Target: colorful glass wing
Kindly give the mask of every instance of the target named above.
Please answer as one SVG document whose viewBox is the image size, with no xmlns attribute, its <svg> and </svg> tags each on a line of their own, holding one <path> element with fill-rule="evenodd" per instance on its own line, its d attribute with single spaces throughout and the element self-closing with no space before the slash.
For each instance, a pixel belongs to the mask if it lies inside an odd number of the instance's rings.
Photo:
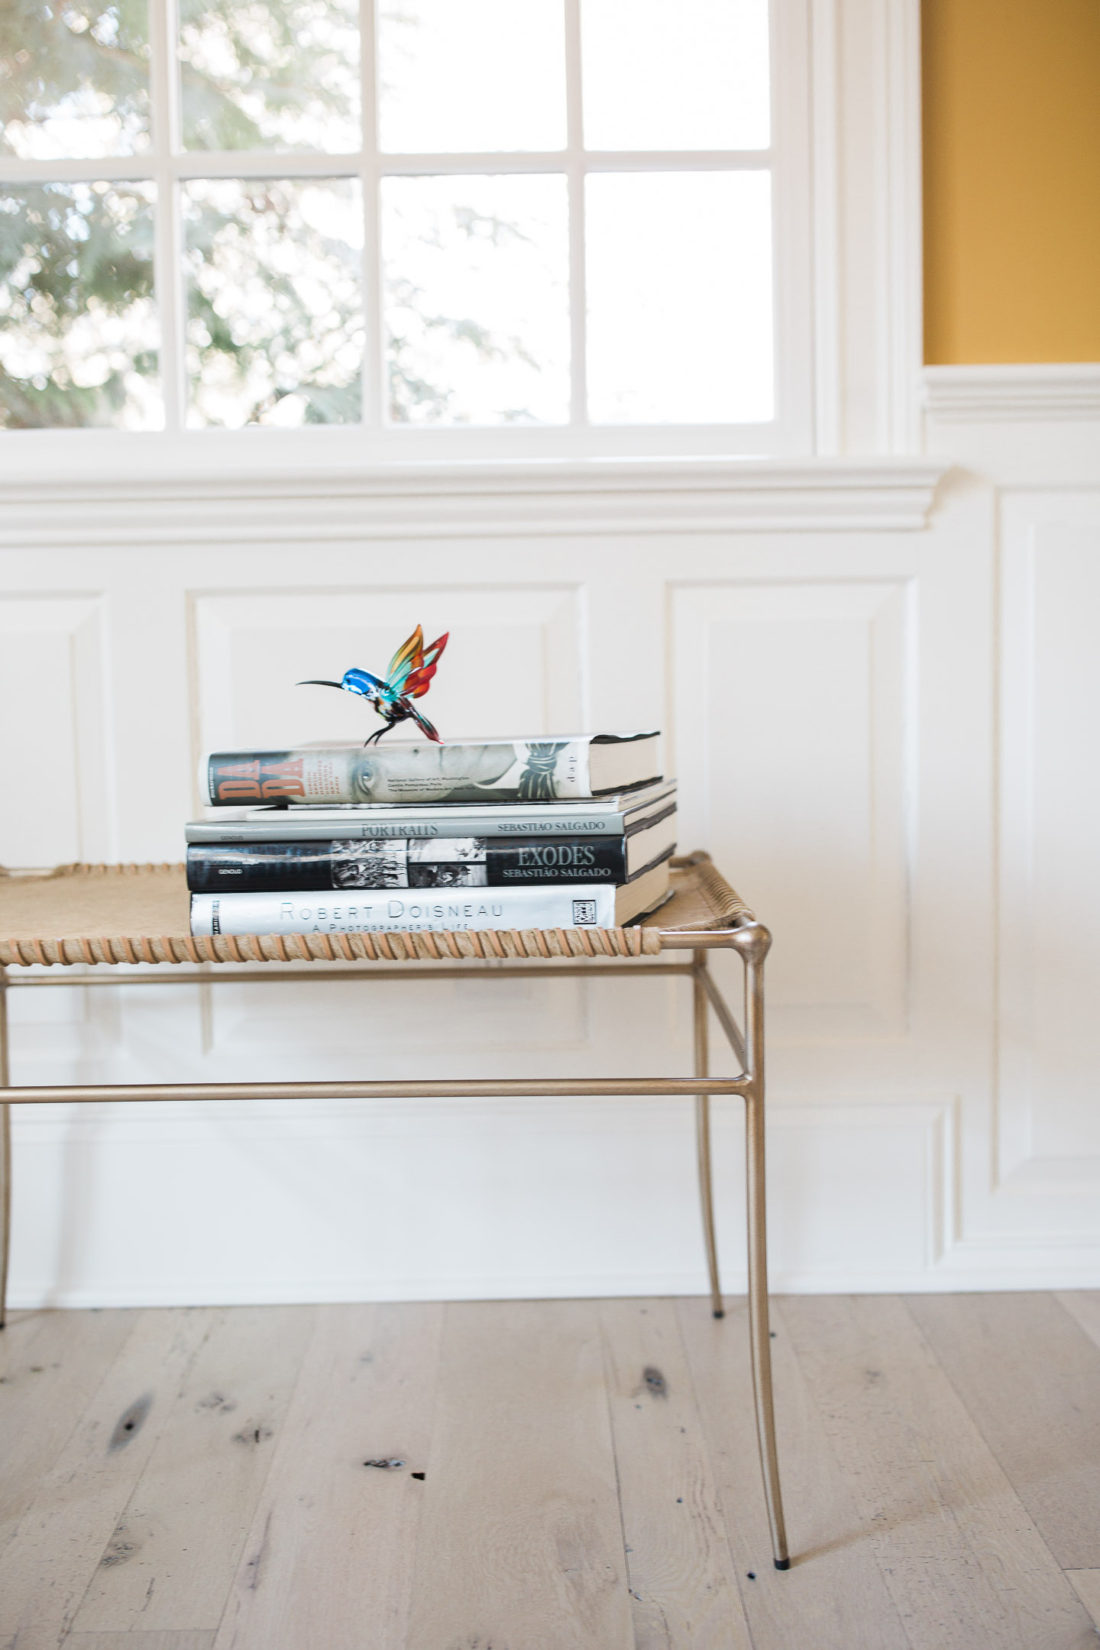
<svg viewBox="0 0 1100 1650">
<path fill-rule="evenodd" d="M 430 644 L 423 652 L 422 662 L 408 673 L 404 685 L 404 695 L 408 698 L 420 697 L 427 692 L 436 671 L 438 661 L 449 638 L 449 633 L 445 633 L 439 638 Z"/>
<path fill-rule="evenodd" d="M 388 667 L 385 686 L 393 693 L 403 693 L 408 676 L 423 662 L 423 629 L 418 625 L 412 634 L 393 656 Z"/>
</svg>

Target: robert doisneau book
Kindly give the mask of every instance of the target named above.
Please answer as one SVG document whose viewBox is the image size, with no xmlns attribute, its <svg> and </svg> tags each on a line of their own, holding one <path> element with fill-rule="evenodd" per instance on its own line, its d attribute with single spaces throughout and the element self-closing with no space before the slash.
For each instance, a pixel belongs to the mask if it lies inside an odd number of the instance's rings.
<svg viewBox="0 0 1100 1650">
<path fill-rule="evenodd" d="M 470 890 L 409 890 L 400 894 L 348 891 L 341 894 L 269 893 L 192 894 L 191 899 L 191 929 L 194 934 L 268 934 L 559 928 L 588 926 L 617 927 L 661 903 L 668 890 L 667 859 L 621 885 L 576 882 L 567 885 Z"/>
</svg>

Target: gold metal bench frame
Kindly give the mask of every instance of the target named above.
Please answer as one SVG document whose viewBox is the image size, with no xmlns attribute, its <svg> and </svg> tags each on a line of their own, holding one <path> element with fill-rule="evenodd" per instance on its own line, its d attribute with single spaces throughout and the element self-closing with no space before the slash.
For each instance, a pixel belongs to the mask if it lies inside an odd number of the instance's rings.
<svg viewBox="0 0 1100 1650">
<path fill-rule="evenodd" d="M 120 956 L 113 941 L 58 941 L 0 944 L 0 1280 L 0 1328 L 4 1324 L 10 1250 L 12 1174 L 11 1107 L 16 1104 L 283 1099 L 363 1099 L 683 1096 L 694 1098 L 700 1197 L 713 1315 L 723 1316 L 715 1236 L 710 1126 L 710 1096 L 740 1095 L 745 1105 L 749 1332 L 756 1422 L 764 1490 L 776 1567 L 785 1571 L 790 1565 L 780 1490 L 773 1405 L 767 1274 L 765 1179 L 764 968 L 772 936 L 717 873 L 703 853 L 673 863 L 703 880 L 725 926 L 664 927 L 660 910 L 641 929 L 603 931 L 600 954 L 578 962 L 575 935 L 497 936 L 497 949 L 486 949 L 481 936 L 462 935 L 463 949 L 423 951 L 420 934 L 402 951 L 372 946 L 360 966 L 342 966 L 331 949 L 306 951 L 309 967 L 282 960 L 286 950 L 252 947 L 264 966 L 251 968 L 236 943 L 217 961 L 182 967 L 178 941 L 125 941 Z M 78 984 L 82 987 L 271 979 L 288 980 L 508 977 L 521 974 L 528 977 L 683 976 L 693 983 L 694 1077 L 498 1079 L 12 1086 L 7 992 L 13 988 Z M 708 968 L 708 952 L 724 948 L 738 953 L 745 969 L 743 1032 Z M 709 1077 L 708 1008 L 712 1009 L 741 1070 L 735 1079 Z M 37 964 L 102 962 L 175 962 L 175 967 L 101 973 L 23 972 Z M 438 956 L 425 968 L 370 960 L 376 953 L 380 958 Z M 642 961 L 672 951 L 691 951 L 691 962 Z M 458 960 L 469 943 L 494 966 Z"/>
</svg>

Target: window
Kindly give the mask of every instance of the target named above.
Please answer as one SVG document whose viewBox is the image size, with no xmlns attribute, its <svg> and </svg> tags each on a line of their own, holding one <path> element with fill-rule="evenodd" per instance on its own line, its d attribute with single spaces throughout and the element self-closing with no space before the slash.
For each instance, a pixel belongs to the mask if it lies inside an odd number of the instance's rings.
<svg viewBox="0 0 1100 1650">
<path fill-rule="evenodd" d="M 0 427 L 224 432 L 250 426 L 325 431 L 347 453 L 391 455 L 768 450 L 797 444 L 809 399 L 790 388 L 809 282 L 797 274 L 796 149 L 771 88 L 798 56 L 776 50 L 794 4 L 760 0 L 352 0 L 50 0 L 8 0 L 0 57 Z"/>
</svg>

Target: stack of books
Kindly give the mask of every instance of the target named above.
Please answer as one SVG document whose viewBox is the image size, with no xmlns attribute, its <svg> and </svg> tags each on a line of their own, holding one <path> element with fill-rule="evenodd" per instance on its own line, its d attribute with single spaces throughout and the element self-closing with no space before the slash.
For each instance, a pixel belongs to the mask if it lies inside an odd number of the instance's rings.
<svg viewBox="0 0 1100 1650">
<path fill-rule="evenodd" d="M 660 776 L 657 732 L 547 739 L 300 747 L 294 750 L 221 752 L 203 759 L 201 782 L 210 805 L 205 818 L 186 826 L 192 933 L 196 935 L 615 927 L 654 909 L 669 896 L 669 863 L 676 844 L 676 786 Z"/>
</svg>

